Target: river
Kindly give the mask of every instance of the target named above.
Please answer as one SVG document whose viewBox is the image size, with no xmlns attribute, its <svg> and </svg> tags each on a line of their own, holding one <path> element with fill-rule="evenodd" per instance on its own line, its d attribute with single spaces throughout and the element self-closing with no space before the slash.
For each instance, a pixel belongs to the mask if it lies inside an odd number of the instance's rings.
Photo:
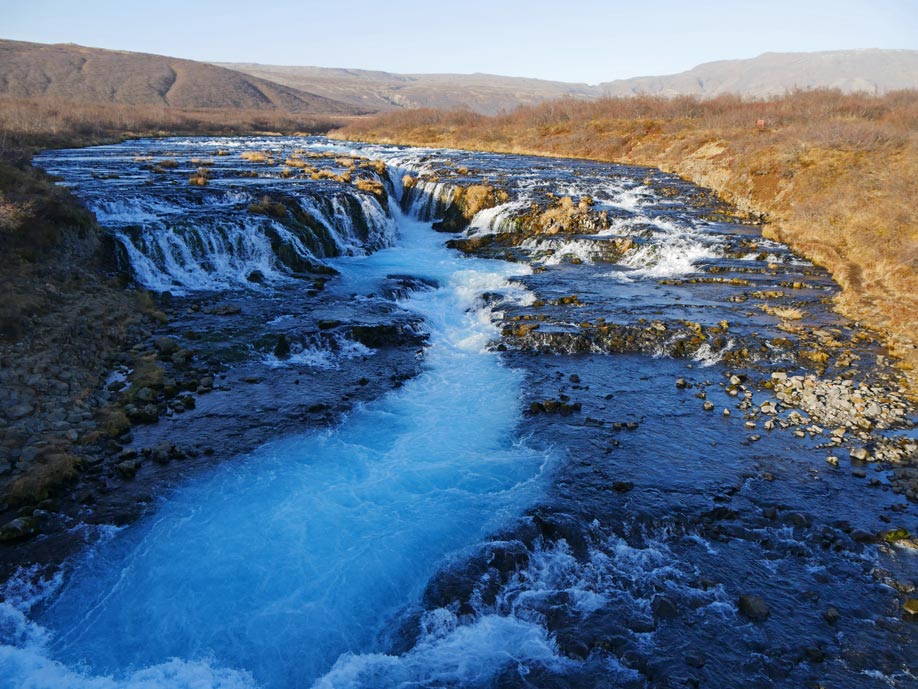
<svg viewBox="0 0 918 689">
<path fill-rule="evenodd" d="M 231 367 L 306 376 L 319 388 L 337 371 L 372 371 L 382 348 L 321 332 L 387 308 L 408 315 L 423 331 L 419 373 L 370 401 L 356 404 L 326 428 L 272 431 L 271 414 L 239 411 L 272 439 L 234 455 L 231 444 L 216 449 L 219 460 L 182 479 L 134 524 L 99 530 L 91 545 L 37 584 L 27 565 L 4 586 L 0 615 L 0 687 L 589 687 L 746 686 L 908 687 L 917 683 L 916 626 L 900 608 L 918 579 L 918 557 L 908 538 L 890 544 L 880 533 L 917 526 L 915 504 L 892 489 L 890 463 L 849 460 L 851 448 L 914 442 L 914 410 L 873 417 L 870 437 L 836 439 L 805 393 L 780 389 L 787 375 L 864 382 L 863 398 L 894 380 L 880 347 L 828 307 L 836 288 L 827 274 L 735 219 L 706 192 L 658 171 L 588 162 L 366 145 L 315 138 L 147 139 L 94 149 L 45 152 L 37 162 L 72 186 L 111 233 L 134 280 L 179 302 L 206 294 L 254 305 L 253 329 L 290 333 L 292 356 L 247 341 Z M 504 190 L 458 234 L 433 231 L 470 185 Z M 300 287 L 325 270 L 321 307 L 339 319 L 297 332 L 294 302 L 309 304 Z M 591 224 L 578 231 L 521 232 L 519 217 L 536 212 Z M 809 353 L 828 338 L 840 342 L 827 363 Z M 186 181 L 203 168 L 208 179 L 200 188 Z M 238 393 L 233 404 L 255 407 Z"/>
</svg>

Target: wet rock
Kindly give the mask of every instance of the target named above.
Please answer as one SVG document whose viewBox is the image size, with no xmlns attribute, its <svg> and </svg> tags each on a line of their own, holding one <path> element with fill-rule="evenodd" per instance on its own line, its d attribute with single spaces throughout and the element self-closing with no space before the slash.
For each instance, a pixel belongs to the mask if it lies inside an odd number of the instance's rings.
<svg viewBox="0 0 918 689">
<path fill-rule="evenodd" d="M 841 615 L 837 608 L 832 606 L 828 606 L 823 614 L 823 619 L 830 625 L 835 625 L 839 620 Z"/>
<path fill-rule="evenodd" d="M 685 661 L 688 666 L 693 667 L 699 669 L 704 667 L 706 660 L 703 654 L 699 652 L 693 652 L 685 655 Z"/>
<path fill-rule="evenodd" d="M 0 542 L 9 543 L 24 540 L 36 535 L 40 532 L 40 524 L 38 519 L 32 516 L 20 516 L 4 524 L 0 529 Z"/>
<path fill-rule="evenodd" d="M 419 345 L 426 342 L 427 337 L 398 324 L 374 324 L 372 325 L 355 325 L 350 328 L 350 338 L 365 346 L 371 348 L 392 347 L 411 345 Z"/>
<path fill-rule="evenodd" d="M 241 313 L 242 309 L 240 305 L 231 303 L 220 303 L 206 310 L 206 313 L 213 315 L 225 316 L 229 315 L 233 315 Z"/>
<path fill-rule="evenodd" d="M 120 462 L 114 466 L 116 471 L 123 479 L 133 479 L 140 467 L 140 462 L 136 459 L 131 459 Z"/>
<path fill-rule="evenodd" d="M 134 423 L 157 423 L 160 413 L 160 408 L 155 404 L 150 403 L 140 406 L 129 405 L 125 407 L 125 411 L 129 419 Z"/>
<path fill-rule="evenodd" d="M 839 460 L 837 456 L 833 456 L 829 455 L 831 456 L 827 456 L 826 461 L 829 465 L 834 466 L 838 466 L 839 464 Z"/>
<path fill-rule="evenodd" d="M 20 403 L 11 407 L 6 410 L 6 416 L 11 420 L 19 420 L 34 413 L 34 407 L 27 403 Z"/>
<path fill-rule="evenodd" d="M 676 603 L 666 596 L 657 594 L 651 602 L 651 609 L 655 619 L 672 619 L 678 616 L 679 612 Z"/>
<path fill-rule="evenodd" d="M 703 409 L 706 411 L 713 411 L 713 410 L 715 406 L 713 402 L 709 401 L 705 401 L 703 405 Z"/>
<path fill-rule="evenodd" d="M 154 346 L 163 356 L 170 356 L 179 350 L 179 345 L 177 341 L 169 337 L 159 337 L 154 342 Z"/>
<path fill-rule="evenodd" d="M 675 387 L 679 389 L 684 389 L 690 386 L 688 382 L 685 378 L 678 378 L 675 383 Z"/>
<path fill-rule="evenodd" d="M 154 401 L 156 397 L 156 395 L 151 388 L 147 387 L 143 387 L 138 390 L 135 394 L 134 399 L 139 402 L 148 403 Z"/>
<path fill-rule="evenodd" d="M 770 608 L 762 597 L 755 594 L 744 594 L 739 597 L 738 602 L 738 608 L 741 615 L 754 622 L 761 623 L 768 619 L 770 615 Z"/>
<path fill-rule="evenodd" d="M 288 357 L 291 350 L 289 342 L 285 334 L 281 333 L 278 337 L 274 349 L 274 355 L 278 358 L 282 359 Z"/>
<path fill-rule="evenodd" d="M 914 618 L 918 618 L 918 599 L 910 598 L 905 600 L 903 604 L 903 609 L 909 616 Z"/>
<path fill-rule="evenodd" d="M 826 655 L 824 650 L 821 647 L 813 645 L 815 646 L 810 646 L 804 649 L 804 654 L 807 660 L 812 663 L 820 663 L 824 661 Z"/>
<path fill-rule="evenodd" d="M 263 284 L 265 281 L 265 276 L 262 271 L 258 270 L 252 270 L 247 277 L 247 281 L 256 284 Z"/>
<path fill-rule="evenodd" d="M 634 487 L 634 483 L 627 481 L 615 481 L 612 485 L 613 489 L 618 492 L 627 492 L 631 491 Z"/>
<path fill-rule="evenodd" d="M 850 457 L 855 460 L 860 461 L 867 461 L 869 456 L 868 451 L 864 448 L 859 447 L 850 449 Z"/>
</svg>

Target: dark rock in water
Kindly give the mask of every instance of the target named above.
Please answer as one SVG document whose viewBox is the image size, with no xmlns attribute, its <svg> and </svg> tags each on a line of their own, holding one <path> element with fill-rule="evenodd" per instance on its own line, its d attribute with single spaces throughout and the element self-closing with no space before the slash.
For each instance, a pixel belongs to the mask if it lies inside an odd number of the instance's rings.
<svg viewBox="0 0 918 689">
<path fill-rule="evenodd" d="M 255 284 L 263 284 L 265 281 L 265 277 L 263 273 L 259 270 L 253 270 L 247 277 L 248 281 Z"/>
<path fill-rule="evenodd" d="M 317 325 L 320 330 L 327 330 L 335 328 L 342 325 L 342 321 L 338 320 L 330 319 L 321 319 L 317 321 Z"/>
<path fill-rule="evenodd" d="M 655 619 L 672 619 L 678 616 L 679 613 L 677 605 L 669 598 L 663 595 L 657 594 L 651 602 L 651 608 Z"/>
<path fill-rule="evenodd" d="M 143 387 L 138 390 L 134 396 L 137 401 L 147 403 L 154 401 L 156 396 L 154 392 L 148 387 Z"/>
<path fill-rule="evenodd" d="M 739 612 L 748 619 L 754 622 L 764 622 L 770 615 L 770 611 L 769 607 L 763 598 L 754 594 L 744 594 L 739 597 L 738 602 Z"/>
<path fill-rule="evenodd" d="M 139 407 L 128 405 L 125 409 L 128 417 L 135 423 L 154 423 L 158 420 L 160 413 L 159 407 L 155 404 L 150 403 Z"/>
<path fill-rule="evenodd" d="M 27 539 L 40 533 L 40 525 L 39 520 L 31 516 L 21 516 L 8 522 L 0 528 L 0 542 L 13 542 Z"/>
<path fill-rule="evenodd" d="M 627 492 L 631 491 L 634 487 L 634 483 L 627 481 L 615 481 L 612 485 L 613 489 L 618 492 Z"/>
<path fill-rule="evenodd" d="M 406 275 L 393 274 L 386 277 L 387 283 L 382 291 L 383 295 L 389 298 L 396 299 L 403 299 L 413 292 L 430 291 L 439 287 L 439 283 L 433 280 Z"/>
<path fill-rule="evenodd" d="M 832 606 L 828 606 L 824 612 L 823 617 L 827 623 L 831 625 L 835 625 L 840 618 L 840 612 L 836 608 Z"/>
<path fill-rule="evenodd" d="M 173 339 L 169 337 L 159 337 L 154 342 L 154 346 L 162 355 L 170 356 L 179 350 L 179 344 Z"/>
<path fill-rule="evenodd" d="M 221 303 L 207 309 L 206 313 L 213 315 L 219 315 L 223 316 L 228 315 L 233 315 L 241 313 L 242 309 L 240 305 L 229 303 Z"/>
<path fill-rule="evenodd" d="M 289 342 L 285 334 L 281 333 L 278 337 L 277 342 L 274 348 L 274 355 L 279 358 L 285 358 L 289 356 L 291 350 Z"/>
<path fill-rule="evenodd" d="M 129 479 L 134 478 L 140 467 L 140 462 L 136 459 L 129 459 L 121 462 L 115 465 L 115 469 L 122 478 Z"/>
<path fill-rule="evenodd" d="M 350 328 L 350 338 L 365 346 L 371 348 L 392 347 L 423 344 L 427 338 L 398 324 L 384 324 L 355 325 Z"/>
<path fill-rule="evenodd" d="M 685 378 L 678 378 L 675 383 L 676 388 L 683 389 L 688 388 L 689 384 Z"/>
<path fill-rule="evenodd" d="M 700 669 L 700 668 L 704 667 L 706 661 L 704 655 L 699 652 L 694 652 L 686 655 L 685 660 L 686 664 L 692 667 Z"/>
<path fill-rule="evenodd" d="M 821 663 L 825 658 L 825 651 L 821 647 L 813 645 L 815 646 L 810 646 L 804 649 L 805 656 L 809 662 L 816 663 Z"/>
</svg>

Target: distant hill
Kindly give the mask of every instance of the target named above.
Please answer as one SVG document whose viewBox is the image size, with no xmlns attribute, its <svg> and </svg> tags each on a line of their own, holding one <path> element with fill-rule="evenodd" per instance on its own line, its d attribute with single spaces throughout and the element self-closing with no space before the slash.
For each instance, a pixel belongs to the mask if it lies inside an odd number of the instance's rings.
<svg viewBox="0 0 918 689">
<path fill-rule="evenodd" d="M 466 108 L 485 114 L 495 114 L 503 110 L 512 110 L 517 107 L 565 97 L 594 98 L 601 94 L 596 87 L 583 84 L 481 74 L 403 74 L 353 69 L 264 65 L 245 63 L 217 63 L 224 67 L 240 71 L 246 74 L 348 103 L 358 107 L 382 111 L 404 108 L 442 108 L 447 109 Z"/>
<path fill-rule="evenodd" d="M 602 94 L 609 96 L 627 96 L 641 94 L 669 96 L 686 95 L 709 97 L 730 93 L 753 97 L 780 95 L 796 89 L 833 88 L 846 92 L 862 92 L 880 94 L 893 90 L 918 88 L 918 50 L 879 50 L 873 49 L 799 53 L 767 53 L 751 59 L 710 62 L 678 74 L 652 77 L 639 77 L 608 82 L 598 85 Z"/>
<path fill-rule="evenodd" d="M 720 61 L 702 64 L 686 72 L 666 76 L 640 77 L 592 85 L 478 74 L 401 74 L 367 70 L 224 63 L 220 65 L 249 75 L 372 110 L 427 107 L 440 108 L 467 108 L 486 115 L 547 100 L 568 97 L 590 99 L 606 96 L 657 95 L 691 95 L 708 98 L 729 92 L 750 97 L 779 95 L 795 89 L 836 88 L 846 92 L 859 91 L 878 94 L 897 89 L 918 88 L 918 51 L 900 50 L 848 50 L 810 53 L 767 53 L 753 59 Z"/>
<path fill-rule="evenodd" d="M 857 50 L 805 53 L 767 53 L 753 59 L 710 62 L 679 74 L 633 78 L 593 85 L 481 74 L 400 74 L 369 70 L 229 63 L 213 64 L 149 54 L 88 48 L 70 44 L 53 45 L 0 40 L 0 96 L 32 98 L 45 96 L 80 102 L 163 106 L 187 109 L 233 109 L 282 111 L 294 114 L 345 115 L 409 108 L 465 108 L 488 115 L 558 98 L 596 99 L 605 96 L 657 95 L 713 97 L 727 92 L 752 97 L 779 95 L 792 90 L 822 87 L 881 94 L 894 89 L 918 88 L 918 50 Z"/>
<path fill-rule="evenodd" d="M 189 109 L 220 108 L 255 110 L 279 110 L 300 114 L 353 114 L 361 112 L 360 108 L 231 70 L 204 63 L 149 54 L 88 48 L 71 44 L 42 44 L 0 40 L 0 95 L 22 98 L 55 97 L 70 101 L 164 106 Z"/>
</svg>

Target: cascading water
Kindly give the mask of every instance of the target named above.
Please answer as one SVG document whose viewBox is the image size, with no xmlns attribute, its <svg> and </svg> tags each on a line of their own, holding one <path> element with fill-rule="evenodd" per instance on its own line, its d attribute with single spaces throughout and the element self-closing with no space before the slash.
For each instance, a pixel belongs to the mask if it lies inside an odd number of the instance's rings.
<svg viewBox="0 0 918 689">
<path fill-rule="evenodd" d="M 417 598 L 436 569 L 528 506 L 538 493 L 548 457 L 530 450 L 515 437 L 522 377 L 483 349 L 495 332 L 479 294 L 501 292 L 511 299 L 530 300 L 529 294 L 507 280 L 523 266 L 457 258 L 425 224 L 399 215 L 399 246 L 369 256 L 336 260 L 342 294 L 373 291 L 389 273 L 412 274 L 441 285 L 439 289 L 412 294 L 404 305 L 424 316 L 431 335 L 424 373 L 391 395 L 356 412 L 336 430 L 274 442 L 179 490 L 151 519 L 119 533 L 80 562 L 36 623 L 27 623 L 9 609 L 3 626 L 16 626 L 20 647 L 4 646 L 0 660 L 4 686 L 190 686 L 203 677 L 205 683 L 275 687 L 310 686 L 345 653 L 371 653 L 406 602 Z"/>
<path fill-rule="evenodd" d="M 396 230 L 393 220 L 376 196 L 334 180 L 288 179 L 283 170 L 259 176 L 245 159 L 223 156 L 203 160 L 214 174 L 204 188 L 191 186 L 185 177 L 203 161 L 180 149 L 149 156 L 154 142 L 139 142 L 137 154 L 130 156 L 119 146 L 100 147 L 90 154 L 80 150 L 69 151 L 47 163 L 50 172 L 66 172 L 69 182 L 78 184 L 90 209 L 112 233 L 127 256 L 134 278 L 147 289 L 182 294 L 192 291 L 237 289 L 257 283 L 280 284 L 297 274 L 314 270 L 327 258 L 345 255 L 363 255 L 392 244 Z M 130 195 L 112 199 L 112 189 L 130 188 Z M 354 175 L 352 170 L 335 168 L 336 162 L 328 161 L 330 172 Z M 139 184 L 136 177 L 153 168 L 153 179 Z M 361 170 L 363 177 L 377 180 L 374 170 Z M 125 167 L 131 168 L 132 175 L 125 174 Z"/>
</svg>

